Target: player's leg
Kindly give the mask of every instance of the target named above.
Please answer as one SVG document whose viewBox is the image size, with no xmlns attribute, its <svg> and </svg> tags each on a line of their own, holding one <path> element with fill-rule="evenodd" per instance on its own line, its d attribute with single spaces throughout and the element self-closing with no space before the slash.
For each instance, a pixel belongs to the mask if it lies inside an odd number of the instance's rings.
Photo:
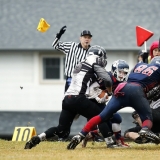
<svg viewBox="0 0 160 160">
<path fill-rule="evenodd" d="M 94 140 L 98 137 L 101 137 L 101 139 L 105 140 L 107 147 L 112 146 L 110 145 L 114 144 L 114 140 L 112 138 L 113 133 L 111 129 L 111 128 L 110 124 L 109 126 L 107 122 L 104 122 L 99 124 L 97 129 L 90 131 L 83 140 L 82 143 L 82 147 L 86 147 L 88 141 L 93 140 L 91 141 L 96 141 Z"/>
<path fill-rule="evenodd" d="M 111 144 L 115 143 L 114 142 L 112 139 L 112 133 L 113 135 L 112 129 L 110 124 L 110 120 L 106 121 L 101 122 L 103 123 L 98 124 L 98 130 L 91 131 L 88 135 L 88 138 L 93 138 L 95 134 L 97 134 L 101 133 L 107 145 L 107 147 Z M 105 109 L 104 105 L 100 105 L 102 106 L 101 108 L 98 104 L 94 103 L 91 101 L 87 99 L 85 100 L 83 100 L 83 107 L 79 106 L 79 109 L 77 105 L 78 111 L 78 113 L 81 113 L 81 115 L 86 116 L 89 118 L 93 117 L 97 115 L 101 112 L 104 107 Z M 86 141 L 84 144 L 85 144 L 84 146 L 86 145 Z M 112 115 L 108 116 L 111 117 L 112 117 Z M 92 129 L 95 127 L 96 127 L 95 125 Z M 88 113 L 87 114 L 87 115 L 84 114 Z M 86 136 L 86 138 L 85 141 L 87 138 Z M 118 120 L 118 117 L 117 118 Z"/>
<path fill-rule="evenodd" d="M 59 138 L 64 139 L 68 138 L 68 137 L 70 133 L 70 128 L 72 124 L 74 118 L 76 114 L 63 109 L 62 109 L 59 119 L 59 123 L 57 127 L 52 127 L 48 129 L 48 130 L 44 132 L 46 135 L 45 139 L 46 138 L 47 139 L 54 137 L 52 136 L 57 136 Z"/>
<path fill-rule="evenodd" d="M 40 134 L 36 136 L 34 136 L 26 143 L 25 148 L 26 149 L 32 149 L 30 148 L 34 147 L 42 141 L 46 139 L 48 139 L 56 136 L 60 138 L 67 138 L 69 135 L 70 131 L 70 127 L 76 114 L 62 109 L 59 119 L 59 123 L 57 127 L 52 127 L 48 129 Z"/>
<path fill-rule="evenodd" d="M 120 103 L 118 102 L 120 101 L 117 101 L 116 97 L 112 97 L 108 104 L 107 105 L 102 112 L 98 115 L 94 117 L 93 116 L 95 115 L 92 115 L 93 118 L 90 119 L 80 133 L 72 138 L 71 142 L 68 144 L 67 149 L 75 149 L 75 148 L 86 136 L 90 131 L 92 131 L 93 128 L 103 122 L 107 121 L 112 117 L 113 113 L 117 112 L 121 107 Z M 86 111 L 84 114 L 87 112 L 90 112 L 95 113 L 92 111 L 94 111 L 92 107 L 89 104 L 88 107 L 88 108 L 86 108 L 86 110 L 84 110 L 85 108 L 84 107 L 86 103 L 87 102 L 88 104 L 91 103 L 92 102 L 82 101 L 85 102 L 84 106 L 81 104 L 83 107 L 81 108 L 84 108 L 81 112 L 82 116 L 83 115 L 83 111 Z M 89 110 L 87 109 L 89 108 L 90 108 Z M 95 116 L 97 114 L 96 112 Z M 91 114 L 89 115 L 91 116 Z"/>
<path fill-rule="evenodd" d="M 131 106 L 136 110 L 140 117 L 142 121 L 142 128 L 139 133 L 139 135 L 143 138 L 149 139 L 153 141 L 154 143 L 159 144 L 160 142 L 160 138 L 153 133 L 150 129 L 152 128 L 152 114 L 148 100 L 147 100 L 142 87 L 138 86 L 139 85 L 134 85 L 130 84 L 129 86 L 130 88 L 130 92 L 128 92 L 128 94 L 130 97 L 130 105 L 128 106 Z"/>
<path fill-rule="evenodd" d="M 121 134 L 121 126 L 122 118 L 119 113 L 115 113 L 114 115 L 113 113 L 113 116 L 110 120 L 112 126 L 112 130 L 114 134 L 116 142 L 116 145 L 112 147 L 117 148 L 123 147 L 121 148 L 125 147 L 129 147 L 129 145 L 124 142 L 124 139 L 122 135 Z"/>
<path fill-rule="evenodd" d="M 142 126 L 137 126 L 132 128 L 131 128 L 125 131 L 124 133 L 124 137 L 127 138 L 131 139 L 132 140 L 136 143 L 141 144 L 150 142 L 150 140 L 149 140 L 144 137 L 143 138 L 138 134 L 142 128 L 140 127 Z"/>
<path fill-rule="evenodd" d="M 77 105 L 76 108 L 78 113 L 79 113 L 83 116 L 89 119 L 99 114 L 105 106 L 105 104 L 102 104 L 100 105 L 86 98 L 85 100 L 83 96 L 83 99 L 81 103 L 81 105 Z M 98 128 L 98 129 L 93 131 L 89 134 L 88 135 L 84 141 L 83 140 L 82 146 L 85 147 L 87 143 L 87 140 L 93 138 L 95 139 L 97 135 L 102 135 L 104 139 L 106 142 L 106 144 L 108 144 L 112 141 L 107 141 L 107 137 L 111 137 L 112 133 L 112 131 L 110 127 L 109 129 L 108 122 L 106 121 L 98 125 Z M 96 126 L 91 129 L 95 129 L 97 126 Z"/>
<path fill-rule="evenodd" d="M 153 125 L 151 130 L 155 133 L 159 135 L 160 131 L 160 126 L 159 128 L 160 120 L 160 107 L 159 107 L 155 109 L 151 109 L 152 111 L 153 121 Z"/>
</svg>

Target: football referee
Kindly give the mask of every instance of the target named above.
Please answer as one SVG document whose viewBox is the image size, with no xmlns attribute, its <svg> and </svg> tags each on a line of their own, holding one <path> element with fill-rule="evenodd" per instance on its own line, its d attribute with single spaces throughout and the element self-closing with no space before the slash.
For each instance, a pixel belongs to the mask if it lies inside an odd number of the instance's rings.
<svg viewBox="0 0 160 160">
<path fill-rule="evenodd" d="M 65 63 L 65 72 L 66 78 L 65 91 L 67 90 L 71 82 L 72 74 L 73 70 L 77 64 L 86 58 L 86 54 L 90 46 L 91 41 L 92 37 L 92 35 L 90 31 L 86 30 L 82 31 L 80 35 L 80 41 L 79 43 L 73 42 L 63 42 L 59 41 L 62 35 L 66 30 L 66 26 L 64 26 L 60 29 L 59 33 L 56 34 L 56 37 L 52 44 L 53 47 L 58 50 L 64 52 L 62 53 L 66 54 Z"/>
</svg>

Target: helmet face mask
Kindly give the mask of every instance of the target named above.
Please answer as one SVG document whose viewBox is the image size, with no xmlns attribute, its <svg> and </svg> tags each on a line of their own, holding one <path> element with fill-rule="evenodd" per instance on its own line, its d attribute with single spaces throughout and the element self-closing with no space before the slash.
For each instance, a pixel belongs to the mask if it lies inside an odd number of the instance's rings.
<svg viewBox="0 0 160 160">
<path fill-rule="evenodd" d="M 113 76 L 118 80 L 116 81 L 120 81 L 120 82 L 124 81 L 127 76 L 127 75 L 129 71 L 129 65 L 125 62 L 127 61 L 121 60 L 116 60 L 118 61 L 114 61 L 112 65 L 111 72 Z"/>
<path fill-rule="evenodd" d="M 88 51 L 87 56 L 93 55 L 97 55 L 99 58 L 99 59 L 103 65 L 105 67 L 107 64 L 107 55 L 106 51 L 103 47 L 96 45 L 91 47 L 90 47 Z"/>
</svg>

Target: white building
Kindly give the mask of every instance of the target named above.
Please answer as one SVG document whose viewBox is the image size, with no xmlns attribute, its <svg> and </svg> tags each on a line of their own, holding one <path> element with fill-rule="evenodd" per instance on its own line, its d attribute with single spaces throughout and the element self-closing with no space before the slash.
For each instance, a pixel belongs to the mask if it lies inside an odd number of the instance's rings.
<svg viewBox="0 0 160 160">
<path fill-rule="evenodd" d="M 58 51 L 20 51 L 0 51 L 0 76 L 1 74 L 0 83 L 0 110 L 3 111 L 61 111 L 61 106 L 64 90 L 64 83 L 65 85 L 64 76 L 64 61 L 65 55 Z M 134 52 L 129 52 L 125 51 L 121 52 L 112 51 L 108 51 L 108 61 L 107 70 L 111 70 L 110 69 L 112 62 L 116 60 L 120 57 L 120 58 L 126 60 L 129 64 L 132 69 L 136 61 L 136 57 Z M 117 55 L 121 55 L 118 58 Z"/>
<path fill-rule="evenodd" d="M 28 1 L 22 0 L 12 1 L 6 0 L 4 1 L 0 0 L 0 7 L 1 11 L 0 18 L 1 25 L 0 34 L 0 111 L 60 111 L 64 89 L 64 60 L 65 56 L 64 54 L 53 49 L 51 45 L 55 35 L 63 25 L 67 25 L 67 30 L 62 37 L 62 41 L 78 41 L 79 36 L 81 31 L 85 29 L 89 29 L 93 35 L 92 45 L 96 44 L 105 47 L 108 53 L 108 61 L 107 70 L 110 70 L 110 67 L 113 61 L 119 59 L 123 59 L 127 61 L 132 69 L 136 61 L 137 53 L 140 48 L 136 46 L 136 40 L 135 27 L 138 25 L 154 32 L 154 36 L 147 43 L 147 50 L 153 40 L 157 40 L 159 35 L 159 24 L 154 22 L 159 19 L 159 0 L 150 1 L 142 0 L 143 1 L 135 0 L 121 1 L 121 3 L 117 3 L 109 0 L 101 1 L 84 0 L 78 1 L 72 0 L 64 1 L 48 0 L 45 2 L 41 0 Z M 43 16 L 51 26 L 47 32 L 41 33 L 36 30 L 39 20 Z"/>
</svg>

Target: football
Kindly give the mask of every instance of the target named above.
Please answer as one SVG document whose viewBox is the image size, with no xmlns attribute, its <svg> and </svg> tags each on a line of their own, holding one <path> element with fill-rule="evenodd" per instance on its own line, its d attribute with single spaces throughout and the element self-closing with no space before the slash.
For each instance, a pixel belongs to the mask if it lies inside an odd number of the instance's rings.
<svg viewBox="0 0 160 160">
<path fill-rule="evenodd" d="M 106 92 L 103 90 L 102 91 L 98 97 L 101 98 L 103 98 Z M 106 99 L 108 99 L 108 95 L 107 94 Z"/>
</svg>

